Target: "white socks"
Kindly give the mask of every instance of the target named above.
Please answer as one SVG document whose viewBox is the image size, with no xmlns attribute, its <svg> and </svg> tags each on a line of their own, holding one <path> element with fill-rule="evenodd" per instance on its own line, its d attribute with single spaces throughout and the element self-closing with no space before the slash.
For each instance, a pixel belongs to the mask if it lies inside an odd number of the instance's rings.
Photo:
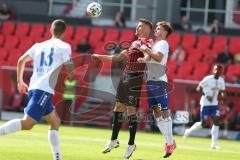
<svg viewBox="0 0 240 160">
<path fill-rule="evenodd" d="M 172 121 L 171 117 L 164 119 L 161 117 L 157 118 L 156 119 L 157 125 L 159 129 L 164 136 L 168 145 L 170 145 L 174 144 L 172 130 Z"/>
<path fill-rule="evenodd" d="M 59 134 L 57 130 L 49 130 L 48 137 L 48 139 L 50 143 L 52 151 L 54 156 L 54 160 L 62 160 L 62 157 L 60 151 L 60 145 Z"/>
<path fill-rule="evenodd" d="M 197 130 L 201 128 L 202 128 L 202 122 L 195 122 L 197 123 L 193 123 L 195 124 L 190 128 L 186 130 L 185 135 L 185 136 L 189 136 L 192 132 Z"/>
<path fill-rule="evenodd" d="M 4 135 L 18 131 L 22 129 L 21 120 L 19 119 L 15 119 L 11 120 L 7 122 L 1 126 L 0 127 L 0 136 L 3 135 Z"/>
<path fill-rule="evenodd" d="M 219 128 L 219 126 L 213 125 L 212 128 L 212 146 L 216 146 L 216 142 L 218 138 Z"/>
</svg>

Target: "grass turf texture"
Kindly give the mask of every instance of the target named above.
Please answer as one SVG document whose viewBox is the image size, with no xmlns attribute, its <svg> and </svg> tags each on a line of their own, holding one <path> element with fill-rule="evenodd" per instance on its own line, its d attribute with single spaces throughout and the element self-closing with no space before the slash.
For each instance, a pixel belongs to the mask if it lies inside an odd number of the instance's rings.
<svg viewBox="0 0 240 160">
<path fill-rule="evenodd" d="M 120 147 L 111 151 L 111 152 L 105 155 L 101 153 L 110 137 L 111 131 L 107 129 L 86 128 L 80 127 L 70 127 L 62 126 L 60 130 L 61 146 L 62 155 L 64 160 L 115 160 L 124 159 L 123 155 L 126 148 L 129 134 L 128 131 L 120 131 L 119 139 L 120 141 Z M 49 144 L 47 139 L 48 125 L 36 125 L 32 131 L 23 131 L 4 136 L 0 136 L 0 160 L 53 160 Z M 219 145 L 223 148 L 220 150 L 210 150 L 210 139 L 204 138 L 189 138 L 185 143 L 180 136 L 175 136 L 177 144 L 177 148 L 174 153 L 169 159 L 174 160 L 234 160 L 239 159 L 240 155 L 239 148 L 240 143 L 235 141 L 219 140 Z M 156 160 L 163 159 L 162 156 L 164 151 L 163 142 L 164 142 L 163 137 L 159 134 L 144 133 L 138 132 L 136 139 L 137 149 L 131 158 L 133 160 Z"/>
</svg>

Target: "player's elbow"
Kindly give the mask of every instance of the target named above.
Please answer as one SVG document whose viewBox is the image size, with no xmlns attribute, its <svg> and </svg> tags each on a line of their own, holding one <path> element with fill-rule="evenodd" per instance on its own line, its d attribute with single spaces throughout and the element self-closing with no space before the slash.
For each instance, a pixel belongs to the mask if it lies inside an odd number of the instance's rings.
<svg viewBox="0 0 240 160">
<path fill-rule="evenodd" d="M 18 60 L 17 65 L 19 66 L 23 64 L 24 62 L 23 56 L 22 58 L 21 56 Z"/>
</svg>

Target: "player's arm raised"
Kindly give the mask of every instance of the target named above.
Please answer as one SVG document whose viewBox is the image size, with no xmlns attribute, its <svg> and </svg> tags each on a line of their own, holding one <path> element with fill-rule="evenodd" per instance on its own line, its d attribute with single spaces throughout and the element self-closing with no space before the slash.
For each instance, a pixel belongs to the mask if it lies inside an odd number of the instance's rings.
<svg viewBox="0 0 240 160">
<path fill-rule="evenodd" d="M 155 61 L 160 62 L 161 62 L 164 56 L 164 54 L 160 52 L 156 52 L 158 53 L 153 52 L 150 48 L 145 45 L 143 45 L 140 47 L 140 51 L 141 51 L 149 55 L 150 56 L 149 59 L 150 57 L 153 58 Z M 148 58 L 147 56 L 146 58 Z"/>
<path fill-rule="evenodd" d="M 28 86 L 23 80 L 23 74 L 25 66 L 26 63 L 33 60 L 32 59 L 26 52 L 24 55 L 19 58 L 17 65 L 17 80 L 18 90 L 20 93 L 24 93 L 27 94 Z"/>
<path fill-rule="evenodd" d="M 93 54 L 92 56 L 93 58 L 97 58 L 103 61 L 108 61 L 119 62 L 127 59 L 126 52 L 127 54 L 127 50 L 123 50 L 119 55 L 105 55 Z"/>
</svg>

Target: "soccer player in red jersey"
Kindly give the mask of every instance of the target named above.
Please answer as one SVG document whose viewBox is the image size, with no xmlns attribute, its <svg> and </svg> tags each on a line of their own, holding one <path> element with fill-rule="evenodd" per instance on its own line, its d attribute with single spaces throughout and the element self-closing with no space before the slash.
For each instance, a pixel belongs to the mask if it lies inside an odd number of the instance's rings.
<svg viewBox="0 0 240 160">
<path fill-rule="evenodd" d="M 145 65 L 145 64 L 137 62 L 138 58 L 143 58 L 144 54 L 139 50 L 140 46 L 145 45 L 151 47 L 149 36 L 152 29 L 152 23 L 144 19 L 140 19 L 138 25 L 137 24 L 135 35 L 139 38 L 134 41 L 128 49 L 124 50 L 118 55 L 102 55 L 94 54 L 93 57 L 105 61 L 113 61 L 118 62 L 122 61 L 127 60 L 124 69 L 123 75 L 120 80 L 117 90 L 116 98 L 117 100 L 115 105 L 114 112 L 112 128 L 112 135 L 111 139 L 107 145 L 106 149 L 103 152 L 104 154 L 109 152 L 113 149 L 119 147 L 119 141 L 117 140 L 119 131 L 121 127 L 122 121 L 122 117 L 125 110 L 127 110 L 128 119 L 130 136 L 127 149 L 123 157 L 129 159 L 136 148 L 136 146 L 134 142 L 137 128 L 137 114 L 136 116 L 141 90 L 141 85 L 142 87 Z"/>
</svg>

